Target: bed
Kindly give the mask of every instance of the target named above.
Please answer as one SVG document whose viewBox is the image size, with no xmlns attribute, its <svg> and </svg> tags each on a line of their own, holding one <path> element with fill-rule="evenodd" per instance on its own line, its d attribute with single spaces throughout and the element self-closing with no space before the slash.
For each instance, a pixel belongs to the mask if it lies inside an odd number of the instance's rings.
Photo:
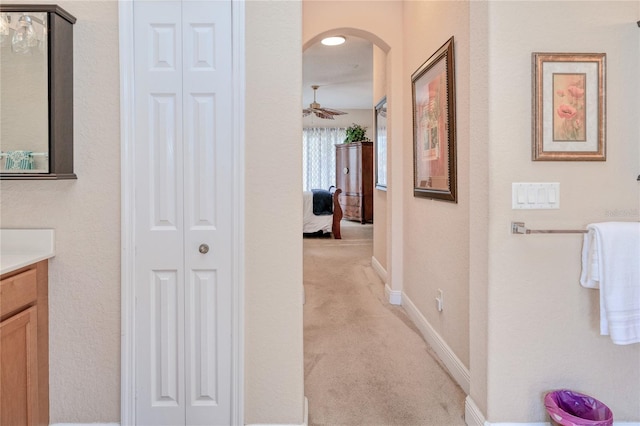
<svg viewBox="0 0 640 426">
<path fill-rule="evenodd" d="M 328 191 L 319 189 L 303 192 L 303 235 L 323 235 L 331 233 L 335 239 L 341 239 L 340 222 L 343 216 L 343 213 L 338 200 L 339 194 L 343 191 L 339 188 L 331 187 Z"/>
</svg>

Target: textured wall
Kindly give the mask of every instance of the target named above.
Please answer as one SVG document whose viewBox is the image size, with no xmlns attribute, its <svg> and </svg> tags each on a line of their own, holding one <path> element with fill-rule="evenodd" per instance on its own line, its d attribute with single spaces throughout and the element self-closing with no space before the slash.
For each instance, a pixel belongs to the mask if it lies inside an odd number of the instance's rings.
<svg viewBox="0 0 640 426">
<path fill-rule="evenodd" d="M 616 421 L 640 421 L 640 345 L 616 346 L 605 336 L 599 336 L 599 315 L 598 292 L 582 288 L 579 284 L 582 237 L 575 235 L 511 235 L 508 231 L 510 220 L 521 220 L 534 229 L 583 228 L 589 223 L 612 220 L 638 221 L 640 200 L 636 178 L 640 169 L 639 127 L 640 101 L 630 89 L 640 74 L 640 39 L 636 22 L 640 16 L 640 2 L 589 1 L 545 2 L 525 2 L 491 2 L 489 9 L 489 85 L 488 107 L 491 112 L 488 159 L 491 214 L 489 224 L 489 241 L 488 420 L 492 422 L 520 422 L 543 421 L 546 417 L 541 395 L 548 390 L 566 387 L 592 395 L 608 404 L 614 413 Z M 531 162 L 530 157 L 531 135 L 531 52 L 606 52 L 607 162 Z M 560 210 L 511 211 L 511 182 L 560 182 Z"/>
<path fill-rule="evenodd" d="M 245 345 L 245 423 L 276 424 L 303 424 L 304 387 L 303 378 L 302 293 L 302 240 L 299 233 L 302 228 L 302 150 L 301 146 L 302 122 L 300 118 L 302 74 L 301 8 L 300 2 L 272 2 L 252 1 L 246 3 L 246 115 L 247 119 L 245 141 L 246 226 Z"/>
<path fill-rule="evenodd" d="M 405 73 L 404 77 L 406 82 L 404 131 L 405 137 L 403 188 L 406 193 L 403 208 L 405 222 L 404 233 L 404 291 L 415 305 L 463 363 L 469 367 L 469 222 L 470 218 L 469 195 L 469 156 L 470 142 L 469 119 L 470 79 L 469 56 L 469 2 L 423 1 L 405 3 L 404 11 Z M 411 108 L 410 75 L 452 36 L 455 37 L 455 53 L 457 137 L 457 178 L 458 204 L 421 198 L 413 197 L 413 126 Z M 439 288 L 444 293 L 444 309 L 439 314 L 433 302 Z"/>
<path fill-rule="evenodd" d="M 469 194 L 470 216 L 469 233 L 469 333 L 470 355 L 469 365 L 471 377 L 470 396 L 481 412 L 487 414 L 488 322 L 489 309 L 488 276 L 489 195 L 489 156 L 486 147 L 490 140 L 489 133 L 489 111 L 487 104 L 489 90 L 488 83 L 488 60 L 489 42 L 488 2 L 470 2 L 470 46 L 469 53 L 470 67 L 474 70 L 470 74 L 469 124 L 473 135 L 473 141 L 469 143 Z"/>
<path fill-rule="evenodd" d="M 373 225 L 374 231 L 373 252 L 373 256 L 386 272 L 387 264 L 387 240 L 388 226 L 387 203 L 387 194 L 386 190 L 374 189 L 374 221 Z M 387 55 L 383 50 L 374 45 L 373 50 L 373 97 L 374 107 L 387 95 L 387 84 L 386 80 L 387 76 L 386 70 L 387 64 Z M 375 151 L 377 156 L 377 147 L 374 145 Z M 373 159 L 377 164 L 377 158 Z"/>
<path fill-rule="evenodd" d="M 120 169 L 118 23 L 117 2 L 59 1 L 59 5 L 77 18 L 74 28 L 74 107 L 75 169 L 78 181 L 1 181 L 0 215 L 2 227 L 52 228 L 56 230 L 56 256 L 50 262 L 49 302 L 50 306 L 50 422 L 114 422 L 120 419 Z"/>
</svg>

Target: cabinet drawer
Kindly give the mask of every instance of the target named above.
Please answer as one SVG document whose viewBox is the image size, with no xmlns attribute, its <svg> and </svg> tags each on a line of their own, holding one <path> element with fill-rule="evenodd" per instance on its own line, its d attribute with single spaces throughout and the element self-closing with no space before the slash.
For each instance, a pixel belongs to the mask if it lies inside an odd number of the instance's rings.
<svg viewBox="0 0 640 426">
<path fill-rule="evenodd" d="M 36 270 L 32 269 L 0 281 L 0 318 L 8 314 L 19 310 L 35 302 L 37 298 L 37 289 Z"/>
<path fill-rule="evenodd" d="M 348 207 L 359 207 L 361 202 L 361 198 L 360 196 L 356 196 L 340 195 L 340 202 L 345 208 Z"/>
<path fill-rule="evenodd" d="M 352 206 L 346 206 L 344 209 L 343 216 L 344 218 L 349 219 L 360 220 L 361 216 L 360 207 Z"/>
</svg>

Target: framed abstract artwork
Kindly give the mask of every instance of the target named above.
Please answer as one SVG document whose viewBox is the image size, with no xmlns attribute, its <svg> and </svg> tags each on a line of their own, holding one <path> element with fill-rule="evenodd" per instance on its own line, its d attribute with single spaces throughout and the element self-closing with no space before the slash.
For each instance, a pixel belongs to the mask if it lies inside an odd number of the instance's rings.
<svg viewBox="0 0 640 426">
<path fill-rule="evenodd" d="M 606 161 L 605 104 L 605 53 L 578 54 L 574 53 L 534 53 L 532 55 L 532 161 Z"/>
<path fill-rule="evenodd" d="M 376 159 L 375 170 L 375 185 L 376 189 L 385 190 L 387 189 L 387 105 L 386 96 L 375 106 L 375 155 Z"/>
<path fill-rule="evenodd" d="M 413 145 L 414 151 L 414 196 L 454 202 L 457 202 L 456 185 L 456 119 L 455 94 L 454 38 L 452 37 L 412 74 Z"/>
</svg>

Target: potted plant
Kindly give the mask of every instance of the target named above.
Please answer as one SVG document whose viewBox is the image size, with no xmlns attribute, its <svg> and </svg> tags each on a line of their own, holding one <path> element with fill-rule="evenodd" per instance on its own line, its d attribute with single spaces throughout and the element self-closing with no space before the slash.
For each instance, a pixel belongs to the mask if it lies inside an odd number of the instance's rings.
<svg viewBox="0 0 640 426">
<path fill-rule="evenodd" d="M 369 140 L 366 137 L 366 127 L 359 125 L 354 123 L 346 129 L 346 137 L 343 143 L 349 143 L 363 141 Z"/>
</svg>

